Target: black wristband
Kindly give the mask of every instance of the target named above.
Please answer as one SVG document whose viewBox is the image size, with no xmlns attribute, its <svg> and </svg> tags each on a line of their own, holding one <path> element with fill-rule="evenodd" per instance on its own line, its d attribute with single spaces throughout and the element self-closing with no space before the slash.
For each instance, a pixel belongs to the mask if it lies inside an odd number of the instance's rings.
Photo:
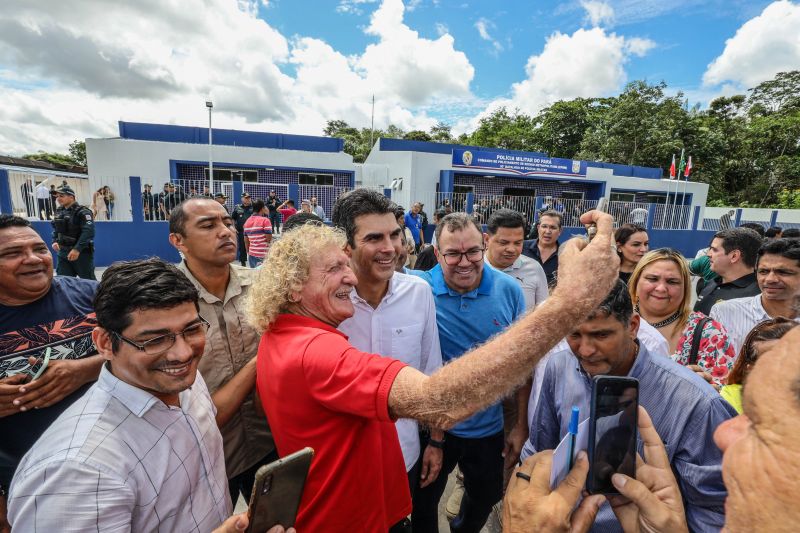
<svg viewBox="0 0 800 533">
<path fill-rule="evenodd" d="M 443 449 L 444 447 L 444 440 L 439 441 L 432 438 L 428 438 L 428 445 L 434 447 L 434 448 Z"/>
</svg>

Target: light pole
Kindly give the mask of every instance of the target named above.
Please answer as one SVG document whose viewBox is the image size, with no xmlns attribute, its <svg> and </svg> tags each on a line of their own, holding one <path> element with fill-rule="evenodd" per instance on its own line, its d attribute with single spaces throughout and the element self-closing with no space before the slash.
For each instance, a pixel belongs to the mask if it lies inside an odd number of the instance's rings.
<svg viewBox="0 0 800 533">
<path fill-rule="evenodd" d="M 213 188 L 213 169 L 212 146 L 213 142 L 212 135 L 212 115 L 213 103 L 211 100 L 207 100 L 205 104 L 208 109 L 209 120 L 208 131 L 209 141 L 208 145 L 209 153 L 208 157 L 209 167 L 209 192 L 213 198 L 214 193 Z"/>
</svg>

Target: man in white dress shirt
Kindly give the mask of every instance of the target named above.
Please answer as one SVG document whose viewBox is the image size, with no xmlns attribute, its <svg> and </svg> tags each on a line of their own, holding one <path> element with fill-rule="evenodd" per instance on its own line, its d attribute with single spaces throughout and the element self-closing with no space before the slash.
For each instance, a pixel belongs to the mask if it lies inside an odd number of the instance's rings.
<svg viewBox="0 0 800 533">
<path fill-rule="evenodd" d="M 487 231 L 484 235 L 486 242 L 486 249 L 485 260 L 492 266 L 512 276 L 519 282 L 524 294 L 526 310 L 533 309 L 548 297 L 547 279 L 542 267 L 537 261 L 521 254 L 525 238 L 525 220 L 519 212 L 508 209 L 502 209 L 493 212 L 487 222 Z"/>
<path fill-rule="evenodd" d="M 730 341 L 738 354 L 749 331 L 759 323 L 779 316 L 800 321 L 795 308 L 795 302 L 800 296 L 800 241 L 793 239 L 776 239 L 768 241 L 759 249 L 756 265 L 756 278 L 762 294 L 718 302 L 712 308 L 709 316 L 726 327 Z"/>
<path fill-rule="evenodd" d="M 208 324 L 198 314 L 198 291 L 176 267 L 157 259 L 117 263 L 105 272 L 94 302 L 98 325 L 91 336 L 101 356 L 107 360 L 96 383 L 85 394 L 62 413 L 24 457 L 11 484 L 8 503 L 9 521 L 14 531 L 180 531 L 207 532 L 221 526 L 232 512 L 225 467 L 222 438 L 218 428 L 216 403 L 222 407 L 238 395 L 235 379 L 211 396 L 197 368 L 204 349 Z M 245 516 L 226 521 L 225 528 L 232 531 L 236 521 L 246 522 Z"/>
<path fill-rule="evenodd" d="M 355 311 L 353 316 L 340 324 L 339 329 L 348 336 L 350 343 L 359 350 L 376 353 L 403 361 L 426 374 L 430 374 L 441 367 L 442 363 L 434 300 L 429 286 L 420 278 L 395 271 L 397 257 L 402 251 L 401 230 L 394 215 L 395 204 L 377 191 L 357 189 L 339 198 L 333 207 L 332 222 L 345 231 L 348 243 L 345 250 L 350 257 L 350 263 L 359 283 L 350 295 Z M 420 458 L 420 444 L 417 422 L 410 419 L 401 419 L 395 422 L 412 493 L 416 487 L 431 484 L 438 475 L 442 461 L 441 444 L 444 432 L 433 427 L 430 443 Z"/>
</svg>

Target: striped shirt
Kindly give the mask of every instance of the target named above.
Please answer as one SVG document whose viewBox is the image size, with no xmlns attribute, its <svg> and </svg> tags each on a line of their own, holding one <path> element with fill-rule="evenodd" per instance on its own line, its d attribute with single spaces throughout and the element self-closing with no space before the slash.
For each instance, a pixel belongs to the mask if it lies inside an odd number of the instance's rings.
<svg viewBox="0 0 800 533">
<path fill-rule="evenodd" d="M 269 218 L 259 215 L 254 214 L 248 218 L 244 225 L 244 235 L 249 241 L 248 255 L 256 258 L 263 259 L 266 255 L 269 244 L 266 237 L 272 235 L 272 227 Z"/>
<path fill-rule="evenodd" d="M 116 378 L 105 365 L 102 369 L 98 381 L 54 422 L 22 460 L 10 488 L 8 503 L 8 517 L 14 531 L 26 532 L 143 531 L 208 532 L 219 526 L 230 514 L 232 509 L 225 469 L 222 438 L 215 422 L 215 409 L 205 383 L 198 372 L 194 385 L 179 394 L 180 407 L 168 406 L 151 394 Z"/>
<path fill-rule="evenodd" d="M 729 340 L 734 347 L 738 356 L 747 334 L 758 324 L 776 317 L 771 317 L 764 308 L 761 299 L 761 294 L 728 300 L 717 303 L 711 308 L 710 317 L 720 323 L 726 328 Z M 800 322 L 800 316 L 794 320 Z"/>
</svg>

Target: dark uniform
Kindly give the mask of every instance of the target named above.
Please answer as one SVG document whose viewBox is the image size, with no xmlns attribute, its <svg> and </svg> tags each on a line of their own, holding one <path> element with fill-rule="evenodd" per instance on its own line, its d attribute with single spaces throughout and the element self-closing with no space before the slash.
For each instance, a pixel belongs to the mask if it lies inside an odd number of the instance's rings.
<svg viewBox="0 0 800 533">
<path fill-rule="evenodd" d="M 76 201 L 67 208 L 59 207 L 52 222 L 54 228 L 53 235 L 53 242 L 59 244 L 57 271 L 59 275 L 95 280 L 93 255 L 94 251 L 93 241 L 95 234 L 95 228 L 92 212 L 88 207 L 80 205 Z M 81 253 L 75 261 L 68 261 L 67 257 L 72 248 L 77 250 Z M 57 192 L 74 196 L 74 191 L 68 187 L 60 187 Z"/>
<path fill-rule="evenodd" d="M 253 204 L 246 206 L 240 204 L 235 206 L 232 215 L 231 215 L 236 225 L 238 246 L 238 258 L 242 266 L 247 266 L 247 253 L 244 240 L 244 225 L 253 213 Z"/>
</svg>

